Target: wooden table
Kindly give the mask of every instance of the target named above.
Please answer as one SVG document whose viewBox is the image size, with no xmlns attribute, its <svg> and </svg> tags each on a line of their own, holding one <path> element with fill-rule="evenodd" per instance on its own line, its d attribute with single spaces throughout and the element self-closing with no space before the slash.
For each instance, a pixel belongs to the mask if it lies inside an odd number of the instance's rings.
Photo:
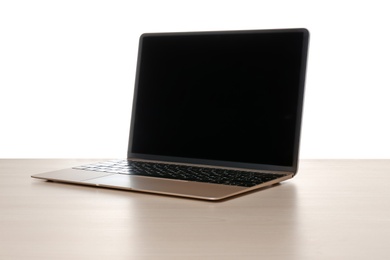
<svg viewBox="0 0 390 260">
<path fill-rule="evenodd" d="M 92 160 L 0 160 L 0 259 L 197 259 L 365 259 L 390 259 L 390 160 L 301 160 L 299 174 L 293 179 L 274 187 L 222 202 L 209 202 L 123 191 L 48 182 L 30 178 L 31 174 L 54 170 L 96 161 Z"/>
</svg>

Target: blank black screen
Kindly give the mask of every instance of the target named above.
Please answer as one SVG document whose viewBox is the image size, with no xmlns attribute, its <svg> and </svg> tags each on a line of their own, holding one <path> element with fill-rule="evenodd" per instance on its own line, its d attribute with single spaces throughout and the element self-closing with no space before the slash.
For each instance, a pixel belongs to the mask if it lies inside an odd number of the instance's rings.
<svg viewBox="0 0 390 260">
<path fill-rule="evenodd" d="M 300 118 L 300 80 L 304 39 L 304 32 L 259 32 L 254 31 L 237 33 L 146 34 L 141 37 L 134 112 L 130 151 L 133 153 L 224 161 L 288 166 L 292 166 L 295 150 L 297 125 Z"/>
</svg>

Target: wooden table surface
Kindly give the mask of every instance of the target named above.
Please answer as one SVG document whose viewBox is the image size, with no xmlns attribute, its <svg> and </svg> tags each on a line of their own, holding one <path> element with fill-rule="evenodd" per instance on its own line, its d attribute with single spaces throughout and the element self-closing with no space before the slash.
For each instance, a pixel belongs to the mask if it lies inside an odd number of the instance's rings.
<svg viewBox="0 0 390 260">
<path fill-rule="evenodd" d="M 0 163 L 0 259 L 192 259 L 365 259 L 390 259 L 390 160 L 302 160 L 296 177 L 277 186 L 221 202 L 210 202 L 149 194 L 48 182 L 30 178 L 32 174 L 65 168 L 98 160 L 52 160 L 2 159 Z"/>
</svg>

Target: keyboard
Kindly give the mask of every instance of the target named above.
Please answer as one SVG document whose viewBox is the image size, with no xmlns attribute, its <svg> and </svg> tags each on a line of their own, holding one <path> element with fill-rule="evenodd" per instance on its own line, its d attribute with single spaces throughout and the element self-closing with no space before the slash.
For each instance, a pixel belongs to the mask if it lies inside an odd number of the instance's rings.
<svg viewBox="0 0 390 260">
<path fill-rule="evenodd" d="M 138 161 L 120 160 L 116 160 L 74 167 L 73 169 L 112 173 L 152 177 L 190 181 L 229 185 L 237 186 L 250 187 L 279 178 L 283 177 L 283 175 L 277 174 L 256 172 L 228 169 L 205 167 L 194 166 L 174 164 Z"/>
</svg>

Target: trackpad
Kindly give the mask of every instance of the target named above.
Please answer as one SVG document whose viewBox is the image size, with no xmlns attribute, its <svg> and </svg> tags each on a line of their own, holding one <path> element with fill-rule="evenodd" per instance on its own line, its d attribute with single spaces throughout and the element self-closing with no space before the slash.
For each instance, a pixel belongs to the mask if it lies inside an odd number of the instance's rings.
<svg viewBox="0 0 390 260">
<path fill-rule="evenodd" d="M 82 182 L 94 184 L 99 186 L 111 188 L 132 190 L 165 194 L 174 195 L 190 196 L 191 197 L 213 198 L 223 197 L 230 194 L 238 192 L 243 190 L 243 187 L 219 185 L 215 184 L 192 182 L 183 181 L 139 176 L 133 176 L 118 174 L 113 174 L 113 175 L 87 180 Z"/>
</svg>

